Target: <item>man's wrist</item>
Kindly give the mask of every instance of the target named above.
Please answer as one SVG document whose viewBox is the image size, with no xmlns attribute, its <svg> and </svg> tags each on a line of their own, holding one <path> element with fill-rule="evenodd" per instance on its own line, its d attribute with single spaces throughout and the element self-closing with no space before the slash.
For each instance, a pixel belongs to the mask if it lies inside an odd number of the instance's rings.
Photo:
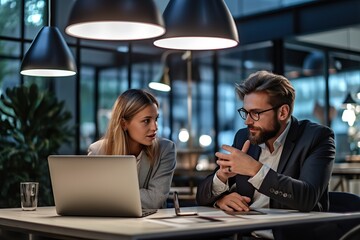
<svg viewBox="0 0 360 240">
<path fill-rule="evenodd" d="M 215 173 L 218 179 L 220 180 L 225 184 L 226 184 L 228 179 L 227 176 L 223 175 L 221 171 L 219 170 L 221 169 L 217 170 L 217 172 Z"/>
<path fill-rule="evenodd" d="M 249 177 L 254 177 L 260 170 L 262 168 L 263 164 L 259 162 L 257 162 L 257 164 L 255 168 L 254 167 L 254 171 L 253 174 Z"/>
</svg>

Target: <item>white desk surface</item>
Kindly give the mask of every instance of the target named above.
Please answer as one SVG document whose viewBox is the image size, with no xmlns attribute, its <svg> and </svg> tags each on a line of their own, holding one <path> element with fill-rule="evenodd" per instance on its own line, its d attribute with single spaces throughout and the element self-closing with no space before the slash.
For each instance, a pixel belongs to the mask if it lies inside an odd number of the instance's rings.
<svg viewBox="0 0 360 240">
<path fill-rule="evenodd" d="M 222 221 L 220 222 L 212 222 L 196 217 L 175 217 L 174 209 L 160 209 L 157 213 L 144 218 L 126 218 L 104 217 L 66 217 L 57 215 L 54 207 L 40 207 L 35 211 L 23 211 L 20 209 L 0 209 L 0 228 L 4 228 L 27 233 L 34 233 L 63 238 L 108 239 L 153 239 L 200 235 L 204 236 L 206 235 L 210 236 L 215 233 L 231 234 L 246 231 L 258 229 L 265 229 L 273 227 L 286 226 L 294 224 L 336 221 L 354 219 L 360 219 L 360 212 L 343 214 L 335 213 L 303 213 L 291 211 L 262 209 L 264 211 L 269 211 L 267 215 L 241 216 L 236 217 L 228 215 L 217 209 L 204 207 L 199 207 L 183 208 L 182 211 L 198 211 L 200 217 L 211 217 Z"/>
</svg>

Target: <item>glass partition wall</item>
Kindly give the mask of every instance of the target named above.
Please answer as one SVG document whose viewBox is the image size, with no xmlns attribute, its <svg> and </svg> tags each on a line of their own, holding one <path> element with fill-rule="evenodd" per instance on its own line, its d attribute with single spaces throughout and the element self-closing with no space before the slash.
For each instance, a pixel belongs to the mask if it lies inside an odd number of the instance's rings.
<svg viewBox="0 0 360 240">
<path fill-rule="evenodd" d="M 358 155 L 360 146 L 359 121 L 360 105 L 360 50 L 356 50 L 331 46 L 325 46 L 320 43 L 315 44 L 293 39 L 270 40 L 242 45 L 228 50 L 192 52 L 190 65 L 183 53 L 171 54 L 168 59 L 172 91 L 165 93 L 148 89 L 148 83 L 156 78 L 162 70 L 161 56 L 164 51 L 153 46 L 151 41 L 125 42 L 102 42 L 79 40 L 64 35 L 78 63 L 78 74 L 72 77 L 56 78 L 22 77 L 19 72 L 22 57 L 30 45 L 31 40 L 46 22 L 46 2 L 29 0 L 9 0 L 0 2 L 1 19 L 0 40 L 0 95 L 8 88 L 23 84 L 28 85 L 34 82 L 42 88 L 53 92 L 56 97 L 65 102 L 65 108 L 73 114 L 69 125 L 75 129 L 72 143 L 61 148 L 59 154 L 86 154 L 88 145 L 101 137 L 105 132 L 113 103 L 122 92 L 130 88 L 144 88 L 155 94 L 160 103 L 160 112 L 158 136 L 172 139 L 176 144 L 179 153 L 178 160 L 180 168 L 202 171 L 215 168 L 215 152 L 220 150 L 222 144 L 232 144 L 233 138 L 237 130 L 245 126 L 237 111 L 242 105 L 235 92 L 235 84 L 239 83 L 252 73 L 259 70 L 267 70 L 282 74 L 290 79 L 296 90 L 296 101 L 293 115 L 299 119 L 309 119 L 331 127 L 336 135 L 337 161 L 342 161 L 349 155 Z M 54 1 L 62 8 L 70 8 L 70 0 Z M 57 15 L 57 20 L 61 27 L 65 24 L 67 17 Z M 349 94 L 354 102 L 346 105 L 344 101 Z"/>
<path fill-rule="evenodd" d="M 172 70 L 172 92 L 164 93 L 151 90 L 147 86 L 149 82 L 153 80 L 161 69 L 158 55 L 154 55 L 151 60 L 132 63 L 131 72 L 131 86 L 128 79 L 129 71 L 126 54 L 122 54 L 123 61 L 114 65 L 113 60 L 119 53 L 115 51 L 88 48 L 84 47 L 80 52 L 81 61 L 79 75 L 80 86 L 78 94 L 76 90 L 76 77 L 49 79 L 29 77 L 22 77 L 17 73 L 20 66 L 20 59 L 16 59 L 13 53 L 2 52 L 2 66 L 3 72 L 1 86 L 2 91 L 9 87 L 19 85 L 22 78 L 25 83 L 35 82 L 44 88 L 48 88 L 55 92 L 60 99 L 64 100 L 69 110 L 76 116 L 76 95 L 79 94 L 80 108 L 80 153 L 86 153 L 88 145 L 104 134 L 111 108 L 118 95 L 128 88 L 145 88 L 154 93 L 161 103 L 159 125 L 159 135 L 171 139 L 177 143 L 179 149 L 187 149 L 187 143 L 179 140 L 179 134 L 188 124 L 188 83 L 186 77 L 187 67 L 179 55 L 174 56 L 170 59 Z M 193 147 L 204 151 L 211 163 L 214 159 L 214 154 L 221 144 L 231 144 L 236 130 L 244 126 L 243 122 L 236 111 L 242 104 L 235 94 L 235 84 L 240 82 L 253 72 L 260 70 L 266 70 L 273 71 L 273 47 L 272 42 L 264 42 L 221 51 L 201 53 L 193 53 L 192 68 L 193 72 L 191 81 L 192 99 L 191 134 Z M 331 126 L 337 134 L 337 146 L 339 157 L 343 158 L 350 150 L 347 142 L 349 138 L 348 132 L 355 129 L 342 119 L 343 111 L 343 102 L 349 92 L 357 103 L 357 91 L 360 85 L 359 72 L 360 64 L 359 55 L 345 51 L 326 50 L 322 47 L 318 48 L 291 42 L 284 45 L 284 75 L 292 81 L 297 93 L 294 116 L 300 119 L 307 118 L 320 123 Z M 323 66 L 313 72 L 304 69 L 304 65 L 307 60 L 319 58 L 324 62 L 327 55 L 330 66 L 328 76 L 324 75 Z M 75 144 L 64 149 L 65 152 L 76 152 Z M 16 42 L 2 41 L 2 43 L 13 45 L 16 50 Z M 200 144 L 200 138 L 206 142 Z"/>
<path fill-rule="evenodd" d="M 299 119 L 308 119 L 330 127 L 335 131 L 336 153 L 336 162 L 343 162 L 347 156 L 358 153 L 359 145 L 358 144 L 359 140 L 357 136 L 359 105 L 358 93 L 360 84 L 360 57 L 359 53 L 343 49 L 328 48 L 321 46 L 311 45 L 304 43 L 298 43 L 296 44 L 292 43 L 285 44 L 285 74 L 291 81 L 296 90 L 296 100 L 293 115 Z M 295 58 L 299 61 L 296 68 Z M 351 102 L 346 103 L 350 96 Z"/>
</svg>

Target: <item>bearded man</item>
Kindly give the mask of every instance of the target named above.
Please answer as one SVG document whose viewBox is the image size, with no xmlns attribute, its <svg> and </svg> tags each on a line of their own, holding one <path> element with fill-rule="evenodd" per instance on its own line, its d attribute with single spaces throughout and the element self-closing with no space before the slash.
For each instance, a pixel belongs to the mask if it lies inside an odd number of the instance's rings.
<svg viewBox="0 0 360 240">
<path fill-rule="evenodd" d="M 245 81 L 235 87 L 239 97 L 243 102 L 243 107 L 237 110 L 248 128 L 240 129 L 236 134 L 232 146 L 225 145 L 221 146 L 224 151 L 216 153 L 218 167 L 215 169 L 214 173 L 205 178 L 198 186 L 196 199 L 199 205 L 212 206 L 219 208 L 225 211 L 248 211 L 252 208 L 267 208 L 290 209 L 302 211 L 328 211 L 329 207 L 328 196 L 328 187 L 335 156 L 334 132 L 329 128 L 307 120 L 300 121 L 292 116 L 295 98 L 295 91 L 288 79 L 283 76 L 264 71 L 260 71 L 250 75 Z M 302 232 L 291 231 L 287 233 L 280 228 L 267 231 L 260 231 L 250 234 L 251 239 L 296 239 L 301 236 Z"/>
</svg>

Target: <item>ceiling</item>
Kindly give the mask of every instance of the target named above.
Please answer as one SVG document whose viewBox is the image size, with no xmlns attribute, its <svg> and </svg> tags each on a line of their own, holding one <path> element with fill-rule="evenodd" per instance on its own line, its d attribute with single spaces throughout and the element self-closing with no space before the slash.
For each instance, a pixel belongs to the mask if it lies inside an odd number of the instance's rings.
<svg viewBox="0 0 360 240">
<path fill-rule="evenodd" d="M 297 39 L 297 41 L 335 48 L 339 48 L 347 50 L 351 50 L 360 53 L 360 25 L 353 26 L 322 32 L 293 37 L 289 36 L 289 38 Z M 109 66 L 109 62 L 123 62 L 127 61 L 127 50 L 129 46 L 129 42 L 113 41 L 103 41 L 81 40 L 81 45 L 87 46 L 93 48 L 86 53 L 84 52 L 85 56 L 82 56 L 82 61 L 86 61 L 89 64 L 104 66 Z M 156 61 L 160 61 L 161 53 L 166 50 L 158 48 L 153 45 L 153 39 L 147 40 L 135 41 L 131 42 L 132 52 L 132 57 L 133 61 L 147 61 L 151 59 Z M 60 30 L 64 29 L 73 4 L 74 4 L 75 0 L 62 0 L 57 2 L 57 20 Z M 159 10 L 163 12 L 169 0 L 155 0 Z M 107 54 L 97 52 L 97 49 L 105 50 L 107 49 L 112 52 L 115 50 L 119 51 L 116 57 L 112 57 Z M 65 39 L 71 44 L 76 44 L 76 39 L 68 36 L 64 33 Z M 255 5 L 259 1 L 253 1 Z M 232 3 L 229 7 L 229 8 L 234 6 Z M 237 2 L 239 1 L 232 0 L 232 2 Z M 233 12 L 235 10 L 229 9 Z"/>
<path fill-rule="evenodd" d="M 355 26 L 348 27 L 319 33 L 311 34 L 297 37 L 296 39 L 300 41 L 305 42 L 331 47 L 344 49 L 345 50 L 349 50 L 357 52 L 360 52 L 360 24 Z"/>
</svg>

